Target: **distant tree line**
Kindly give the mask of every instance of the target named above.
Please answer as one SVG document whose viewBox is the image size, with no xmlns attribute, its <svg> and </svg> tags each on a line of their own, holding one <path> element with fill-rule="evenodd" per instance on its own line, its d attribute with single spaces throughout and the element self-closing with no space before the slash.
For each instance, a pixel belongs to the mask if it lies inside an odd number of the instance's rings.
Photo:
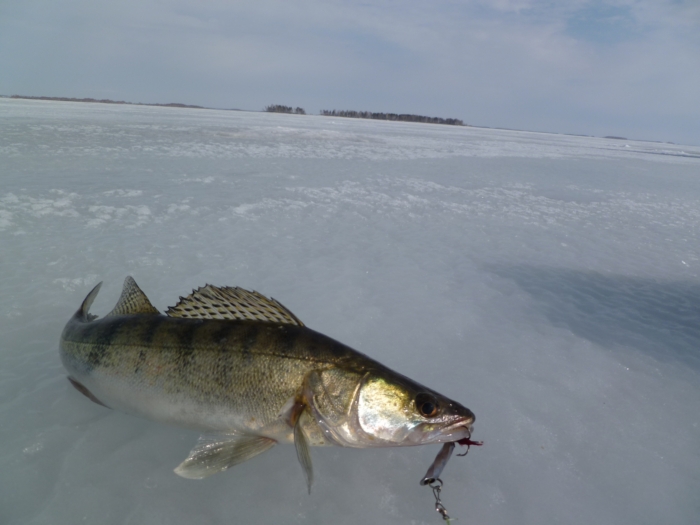
<svg viewBox="0 0 700 525">
<path fill-rule="evenodd" d="M 458 119 L 448 119 L 407 114 L 382 113 L 363 111 L 341 110 L 321 110 L 320 114 L 323 116 L 370 119 L 397 121 L 403 121 L 464 126 L 463 120 Z M 35 96 L 12 95 L 8 98 L 19 99 L 77 102 L 117 104 L 144 106 L 152 106 L 186 108 L 211 109 L 202 106 L 177 103 L 137 103 L 105 99 Z M 266 106 L 265 111 L 269 112 L 306 115 L 306 111 L 300 107 L 294 107 L 276 104 Z M 606 138 L 622 139 L 622 137 L 611 137 Z"/>
<path fill-rule="evenodd" d="M 135 103 L 123 101 L 118 101 L 107 99 L 81 98 L 57 97 L 13 95 L 9 98 L 18 99 L 38 100 L 57 101 L 80 102 L 95 103 L 114 104 L 133 105 L 148 106 L 171 107 L 185 108 L 206 109 L 205 107 L 194 105 L 188 105 L 180 103 Z"/>
<path fill-rule="evenodd" d="M 306 113 L 304 109 L 300 107 L 293 108 L 289 106 L 280 105 L 276 104 L 274 105 L 268 105 L 265 109 L 266 112 L 284 113 L 305 115 Z"/>
<path fill-rule="evenodd" d="M 371 119 L 397 121 L 419 122 L 426 123 L 454 125 L 463 126 L 463 121 L 459 119 L 432 117 L 408 114 L 380 113 L 364 111 L 338 110 L 321 110 L 320 114 L 323 116 L 355 118 Z"/>
</svg>

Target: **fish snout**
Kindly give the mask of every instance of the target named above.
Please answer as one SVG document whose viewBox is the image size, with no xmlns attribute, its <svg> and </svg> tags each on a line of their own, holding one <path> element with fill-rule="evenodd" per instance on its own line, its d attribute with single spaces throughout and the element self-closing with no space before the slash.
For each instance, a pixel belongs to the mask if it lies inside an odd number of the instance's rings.
<svg viewBox="0 0 700 525">
<path fill-rule="evenodd" d="M 453 423 L 443 429 L 443 434 L 449 435 L 456 440 L 464 438 L 469 438 L 473 429 L 473 425 L 475 421 L 475 415 L 468 408 L 460 407 L 462 408 L 456 418 L 454 418 Z"/>
<path fill-rule="evenodd" d="M 451 429 L 454 428 L 464 427 L 470 430 L 475 421 L 475 416 L 472 411 L 465 407 L 460 407 L 461 409 L 459 412 L 454 424 L 450 426 Z"/>
<path fill-rule="evenodd" d="M 475 421 L 475 415 L 468 409 L 466 409 L 466 413 L 464 416 L 463 425 L 468 427 L 471 428 L 471 427 Z"/>
</svg>

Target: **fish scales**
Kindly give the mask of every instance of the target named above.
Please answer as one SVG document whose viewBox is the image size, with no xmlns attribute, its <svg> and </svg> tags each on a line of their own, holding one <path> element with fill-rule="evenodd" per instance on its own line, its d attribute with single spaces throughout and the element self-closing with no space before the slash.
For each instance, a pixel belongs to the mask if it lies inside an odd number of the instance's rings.
<svg viewBox="0 0 700 525">
<path fill-rule="evenodd" d="M 168 394 L 178 394 L 203 403 L 219 403 L 255 418 L 263 424 L 271 422 L 279 416 L 279 408 L 297 391 L 308 371 L 340 366 L 352 358 L 362 369 L 380 365 L 324 335 L 307 328 L 281 324 L 246 321 L 183 319 L 160 316 L 119 316 L 85 324 L 77 322 L 67 326 L 62 342 L 64 357 L 84 372 L 123 378 L 132 387 Z"/>
<path fill-rule="evenodd" d="M 261 453 L 278 442 L 294 442 L 309 488 L 313 478 L 308 445 L 332 445 L 356 447 L 399 446 L 452 442 L 470 437 L 474 415 L 470 410 L 341 343 L 308 328 L 276 300 L 237 288 L 217 288 L 207 284 L 161 315 L 131 278 L 127 277 L 120 300 L 110 314 L 98 320 L 88 310 L 100 286 L 95 287 L 63 330 L 60 343 L 61 357 L 73 385 L 92 400 L 105 406 L 160 421 L 199 429 L 204 432 L 186 460 L 175 471 L 183 477 L 200 478 L 228 468 Z"/>
</svg>

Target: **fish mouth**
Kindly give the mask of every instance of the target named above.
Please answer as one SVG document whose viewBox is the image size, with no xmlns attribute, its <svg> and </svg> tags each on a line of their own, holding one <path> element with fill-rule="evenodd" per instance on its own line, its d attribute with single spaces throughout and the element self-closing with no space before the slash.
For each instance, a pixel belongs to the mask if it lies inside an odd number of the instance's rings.
<svg viewBox="0 0 700 525">
<path fill-rule="evenodd" d="M 451 438 L 455 437 L 455 441 L 462 439 L 469 439 L 473 430 L 473 424 L 475 420 L 475 416 L 470 416 L 468 417 L 462 418 L 458 421 L 442 429 L 442 434 L 450 437 Z"/>
<path fill-rule="evenodd" d="M 451 431 L 460 427 L 465 427 L 468 431 L 472 431 L 471 430 L 475 421 L 475 417 L 472 413 L 468 416 L 465 416 L 460 418 L 454 423 L 448 426 L 443 430 L 447 431 Z"/>
</svg>

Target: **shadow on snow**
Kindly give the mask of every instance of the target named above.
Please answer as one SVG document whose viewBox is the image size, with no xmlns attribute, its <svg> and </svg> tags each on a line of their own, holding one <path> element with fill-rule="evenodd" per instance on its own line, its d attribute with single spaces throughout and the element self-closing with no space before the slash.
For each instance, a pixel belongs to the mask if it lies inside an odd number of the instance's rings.
<svg viewBox="0 0 700 525">
<path fill-rule="evenodd" d="M 700 284 L 681 281 L 666 281 L 558 268 L 517 265 L 498 265 L 486 268 L 503 278 L 511 279 L 533 298 L 541 311 L 554 326 L 567 328 L 577 335 L 604 347 L 627 346 L 643 351 L 661 361 L 677 360 L 700 371 Z"/>
</svg>

